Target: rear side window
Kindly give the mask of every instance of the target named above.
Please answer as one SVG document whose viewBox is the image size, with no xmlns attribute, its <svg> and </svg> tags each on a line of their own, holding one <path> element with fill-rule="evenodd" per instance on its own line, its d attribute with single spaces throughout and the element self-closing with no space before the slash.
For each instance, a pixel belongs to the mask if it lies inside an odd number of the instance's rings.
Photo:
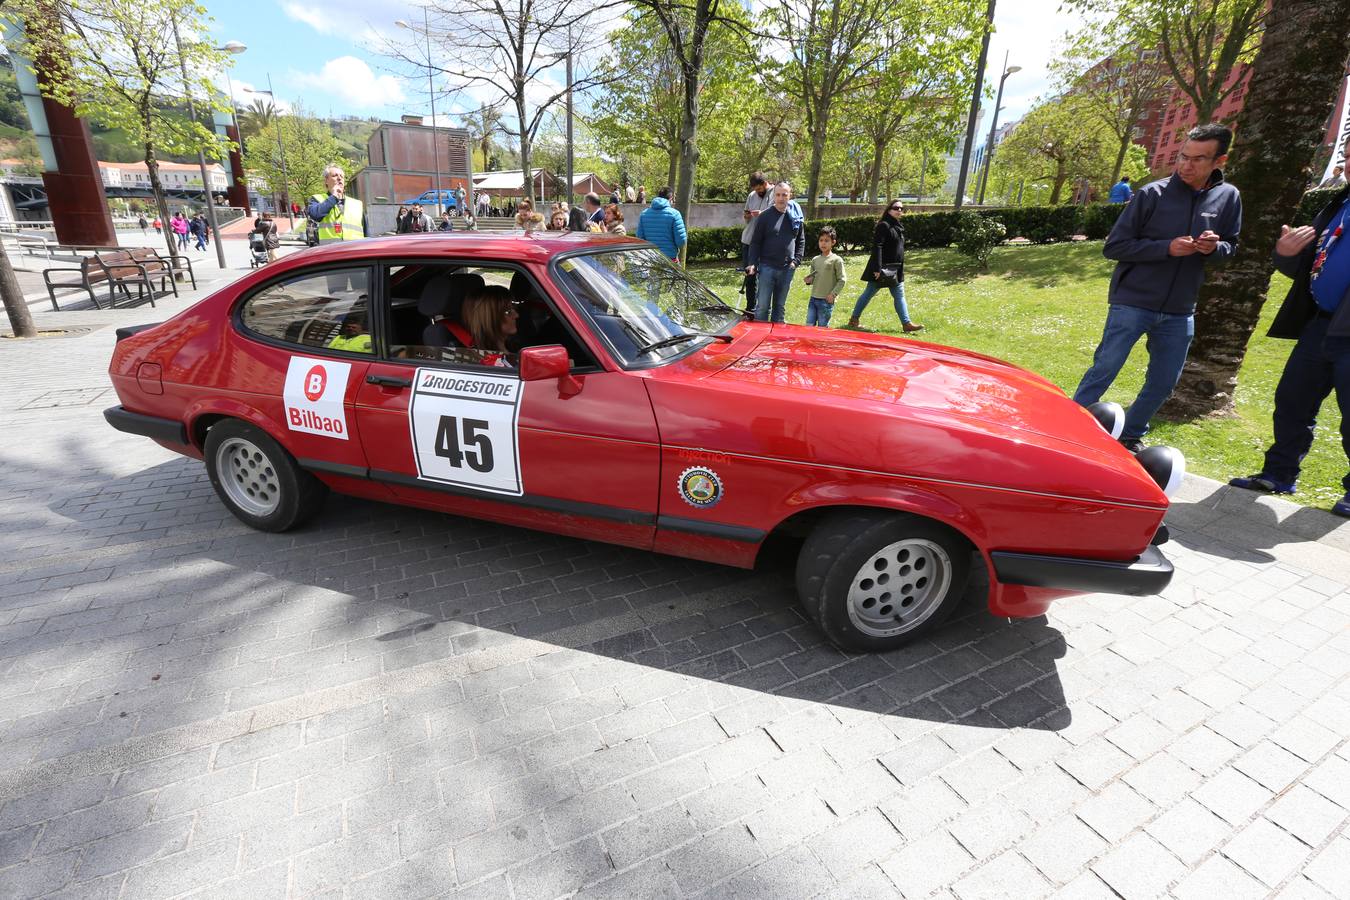
<svg viewBox="0 0 1350 900">
<path fill-rule="evenodd" d="M 272 285 L 249 298 L 240 309 L 240 319 L 246 329 L 265 338 L 305 347 L 373 354 L 369 310 L 369 270 L 363 267 L 312 273 Z"/>
</svg>

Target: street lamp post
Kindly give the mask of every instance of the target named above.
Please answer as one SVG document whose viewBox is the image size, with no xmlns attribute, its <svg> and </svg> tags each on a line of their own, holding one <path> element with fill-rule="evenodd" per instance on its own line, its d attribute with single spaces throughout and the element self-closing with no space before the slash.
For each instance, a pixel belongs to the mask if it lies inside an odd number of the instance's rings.
<svg viewBox="0 0 1350 900">
<path fill-rule="evenodd" d="M 985 25 L 983 31 L 982 43 L 975 74 L 973 93 L 967 121 L 965 138 L 954 201 L 954 207 L 958 209 L 963 205 L 964 195 L 975 133 L 978 112 L 991 33 L 994 23 L 996 0 L 988 0 Z"/>
<path fill-rule="evenodd" d="M 983 173 L 977 200 L 978 205 L 984 205 L 985 192 L 990 173 L 999 112 L 1001 111 L 1001 98 L 1006 80 L 1011 75 L 1021 70 L 1020 66 L 1007 66 L 1009 52 L 1005 52 L 1005 64 L 1004 71 L 1000 79 L 992 116 L 989 137 L 985 146 Z"/>
<path fill-rule="evenodd" d="M 199 145 L 197 152 L 207 208 L 209 226 L 214 235 L 219 267 L 224 270 L 227 266 L 218 226 L 214 201 L 208 176 L 204 153 Z M 173 21 L 175 44 L 179 59 L 190 120 L 196 123 L 195 105 L 188 87 L 188 75 L 185 58 L 183 54 L 176 14 Z"/>
<path fill-rule="evenodd" d="M 433 141 L 434 184 L 436 193 L 437 219 L 442 215 L 442 200 L 439 158 L 439 145 L 434 102 L 434 80 L 429 29 L 429 19 L 427 9 L 424 5 L 424 34 L 426 41 L 429 99 Z M 394 23 L 399 27 L 410 30 L 414 30 L 406 20 L 398 20 Z M 459 210 L 460 215 L 464 215 L 464 210 Z"/>
<path fill-rule="evenodd" d="M 242 136 L 229 67 L 225 69 L 230 100 L 231 115 L 236 134 L 239 139 L 239 154 L 243 153 L 243 143 Z M 237 55 L 247 51 L 247 46 L 241 42 L 235 41 L 228 41 L 223 45 L 214 49 L 218 51 Z M 248 210 L 247 195 L 247 187 L 245 187 L 245 209 Z"/>
<path fill-rule="evenodd" d="M 279 119 L 279 113 L 276 106 L 276 101 L 269 73 L 268 78 L 269 89 L 265 91 L 255 90 L 257 94 L 265 93 L 272 99 L 273 113 L 273 118 L 276 125 L 278 149 L 283 181 L 282 190 L 282 195 L 286 198 L 285 207 L 291 230 L 294 230 L 294 217 L 289 196 L 289 182 Z"/>
</svg>

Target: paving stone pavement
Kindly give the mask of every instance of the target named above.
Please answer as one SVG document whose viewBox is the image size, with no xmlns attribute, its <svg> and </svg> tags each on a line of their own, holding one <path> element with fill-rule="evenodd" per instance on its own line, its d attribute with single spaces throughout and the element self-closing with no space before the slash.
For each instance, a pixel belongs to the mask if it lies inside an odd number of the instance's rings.
<svg viewBox="0 0 1350 900">
<path fill-rule="evenodd" d="M 930 640 L 887 655 L 851 656 L 829 649 L 797 610 L 786 559 L 747 572 L 337 496 L 315 523 L 288 535 L 255 534 L 233 520 L 214 497 L 201 465 L 107 428 L 100 411 L 114 402 L 104 374 L 115 324 L 152 320 L 184 305 L 167 301 L 159 309 L 73 314 L 93 331 L 81 337 L 0 344 L 4 424 L 0 479 L 0 897 L 156 898 L 673 897 L 1154 897 L 1346 897 L 1350 875 L 1350 534 L 1324 513 L 1237 495 L 1193 479 L 1169 516 L 1177 577 L 1163 596 L 1138 599 L 1093 595 L 1064 601 L 1038 620 L 996 620 L 975 604 Z"/>
</svg>

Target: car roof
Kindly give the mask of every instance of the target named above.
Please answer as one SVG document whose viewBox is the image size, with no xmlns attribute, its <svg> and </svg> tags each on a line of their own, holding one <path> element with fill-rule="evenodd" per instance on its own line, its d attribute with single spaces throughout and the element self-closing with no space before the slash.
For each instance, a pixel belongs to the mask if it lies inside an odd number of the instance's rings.
<svg viewBox="0 0 1350 900">
<path fill-rule="evenodd" d="M 587 232 L 508 232 L 504 233 L 453 231 L 388 236 L 323 245 L 285 258 L 309 264 L 362 257 L 396 257 L 412 255 L 445 256 L 480 255 L 543 264 L 562 253 L 590 248 L 628 246 L 646 246 L 647 242 L 628 236 Z"/>
</svg>

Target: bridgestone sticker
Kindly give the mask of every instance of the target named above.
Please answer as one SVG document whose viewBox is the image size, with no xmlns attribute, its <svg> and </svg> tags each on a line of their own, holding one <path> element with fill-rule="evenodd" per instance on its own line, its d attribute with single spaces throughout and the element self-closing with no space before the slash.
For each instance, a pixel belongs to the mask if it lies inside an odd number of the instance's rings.
<svg viewBox="0 0 1350 900">
<path fill-rule="evenodd" d="M 518 448 L 518 415 L 522 383 L 514 373 L 469 373 L 423 368 L 417 370 L 408 414 L 419 479 L 510 495 L 523 495 Z"/>
<path fill-rule="evenodd" d="M 344 440 L 349 440 L 344 404 L 351 364 L 331 360 L 294 356 L 290 359 L 283 391 L 286 423 L 290 430 Z"/>
</svg>

